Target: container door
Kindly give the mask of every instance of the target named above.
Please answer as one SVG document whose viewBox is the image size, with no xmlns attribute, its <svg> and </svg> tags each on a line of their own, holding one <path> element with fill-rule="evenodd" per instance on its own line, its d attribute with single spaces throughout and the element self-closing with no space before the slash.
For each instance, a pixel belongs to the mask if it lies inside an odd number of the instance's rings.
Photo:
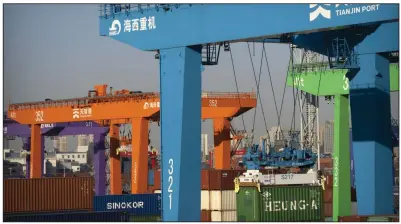
<svg viewBox="0 0 401 224">
<path fill-rule="evenodd" d="M 259 222 L 260 220 L 260 194 L 257 189 L 256 187 L 240 187 L 240 189 L 238 193 L 237 194 L 236 200 L 237 206 L 237 221 L 240 222 Z"/>
</svg>

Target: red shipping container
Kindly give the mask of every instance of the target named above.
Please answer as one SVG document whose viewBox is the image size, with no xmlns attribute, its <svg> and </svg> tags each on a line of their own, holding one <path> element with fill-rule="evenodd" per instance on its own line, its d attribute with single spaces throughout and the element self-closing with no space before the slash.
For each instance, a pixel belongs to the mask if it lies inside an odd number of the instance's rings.
<svg viewBox="0 0 401 224">
<path fill-rule="evenodd" d="M 78 177 L 72 178 L 68 177 L 66 178 L 46 178 L 24 179 L 12 179 L 4 180 L 3 183 L 4 213 L 29 213 L 42 212 L 65 211 L 92 210 L 94 193 L 93 189 L 94 181 L 92 177 Z"/>
<path fill-rule="evenodd" d="M 234 179 L 239 176 L 243 174 L 244 170 L 210 170 L 209 173 L 210 190 L 234 190 Z"/>
<path fill-rule="evenodd" d="M 204 169 L 202 170 L 201 171 L 201 190 L 209 190 L 210 188 L 209 174 L 209 170 Z"/>
<path fill-rule="evenodd" d="M 333 189 L 325 189 L 324 192 L 324 202 L 331 203 L 333 199 Z"/>
<path fill-rule="evenodd" d="M 367 222 L 367 218 L 369 217 L 365 216 L 360 216 L 354 215 L 356 216 L 339 216 L 338 221 L 341 222 Z"/>
<path fill-rule="evenodd" d="M 211 222 L 211 211 L 209 210 L 201 210 L 201 220 L 199 221 L 204 222 Z"/>
</svg>

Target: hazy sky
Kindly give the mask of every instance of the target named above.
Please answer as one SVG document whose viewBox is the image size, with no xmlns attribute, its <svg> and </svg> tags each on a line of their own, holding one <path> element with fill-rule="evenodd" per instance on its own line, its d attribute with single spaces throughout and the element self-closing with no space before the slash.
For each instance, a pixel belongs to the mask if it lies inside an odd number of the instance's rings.
<svg viewBox="0 0 401 224">
<path fill-rule="evenodd" d="M 99 36 L 98 5 L 88 4 L 34 4 L 10 5 L 4 4 L 4 100 L 6 108 L 9 101 L 13 103 L 44 100 L 45 98 L 60 99 L 86 96 L 88 91 L 94 84 L 108 84 L 115 89 L 125 89 L 147 91 L 159 91 L 159 71 L 158 60 L 154 60 L 154 53 L 141 51 L 112 39 Z M 202 74 L 203 91 L 235 92 L 236 90 L 229 52 L 221 52 L 218 66 L 208 67 Z M 268 60 L 277 102 L 280 107 L 289 58 L 289 45 L 267 44 L 266 47 Z M 239 91 L 252 91 L 256 87 L 246 42 L 232 45 L 232 51 L 236 73 L 239 84 Z M 266 66 L 264 62 L 260 91 L 267 120 L 268 127 L 276 126 L 278 122 Z M 293 106 L 292 88 L 287 88 L 285 97 L 281 122 L 283 127 L 289 127 L 292 116 Z M 327 105 L 321 98 L 320 123 L 333 118 L 333 105 Z M 265 134 L 263 120 L 259 107 L 255 129 L 256 137 Z M 151 124 L 151 139 L 158 148 L 160 133 L 157 125 Z M 261 45 L 255 45 L 255 55 L 253 59 L 258 75 L 261 56 Z M 250 131 L 253 121 L 253 110 L 244 115 L 247 130 Z M 398 94 L 393 93 L 392 102 L 397 104 L 392 106 L 393 117 L 398 117 Z M 203 132 L 212 135 L 212 125 L 211 120 L 203 123 Z M 234 122 L 234 126 L 239 129 L 243 129 L 241 121 L 237 118 Z M 299 115 L 296 115 L 297 127 L 299 122 Z"/>
</svg>

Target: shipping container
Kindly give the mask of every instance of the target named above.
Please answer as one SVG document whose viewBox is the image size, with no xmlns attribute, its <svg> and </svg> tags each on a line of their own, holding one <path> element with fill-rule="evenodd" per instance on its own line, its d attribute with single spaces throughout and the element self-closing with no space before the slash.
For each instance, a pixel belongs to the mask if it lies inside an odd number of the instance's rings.
<svg viewBox="0 0 401 224">
<path fill-rule="evenodd" d="M 94 200 L 93 205 L 94 211 L 125 211 L 133 215 L 161 215 L 161 194 L 127 194 L 125 195 L 113 195 L 99 196 L 95 196 L 93 200 Z"/>
<path fill-rule="evenodd" d="M 261 204 L 260 208 L 261 220 L 263 222 L 288 222 L 313 221 L 318 222 L 324 220 L 323 190 L 321 186 L 286 186 L 282 187 L 274 186 L 265 186 L 261 187 L 260 200 Z"/>
<path fill-rule="evenodd" d="M 201 190 L 209 190 L 210 188 L 209 174 L 209 170 L 205 169 L 203 170 L 201 170 Z"/>
<path fill-rule="evenodd" d="M 211 211 L 207 210 L 201 210 L 201 222 L 211 222 Z"/>
<path fill-rule="evenodd" d="M 201 210 L 210 210 L 210 192 L 205 190 L 201 190 Z"/>
<path fill-rule="evenodd" d="M 236 222 L 237 220 L 237 212 L 235 211 L 212 211 L 211 214 L 211 221 L 214 222 Z"/>
<path fill-rule="evenodd" d="M 332 217 L 333 215 L 333 203 L 331 202 L 324 202 L 324 216 L 327 217 Z"/>
<path fill-rule="evenodd" d="M 37 214 L 39 213 L 33 214 L 20 214 L 4 215 L 3 221 L 6 222 L 126 222 L 130 219 L 126 212 L 78 212 L 76 213 L 49 213 Z"/>
<path fill-rule="evenodd" d="M 325 203 L 332 202 L 333 200 L 333 188 L 327 188 L 329 189 L 325 189 L 323 192 L 323 194 L 324 196 L 323 195 L 324 201 Z"/>
<path fill-rule="evenodd" d="M 240 222 L 260 222 L 260 194 L 257 188 L 255 187 L 240 187 L 240 189 L 236 196 L 237 208 L 237 221 Z"/>
<path fill-rule="evenodd" d="M 244 170 L 209 170 L 209 174 L 210 190 L 234 190 L 234 179 L 244 173 Z"/>
<path fill-rule="evenodd" d="M 66 178 L 46 178 L 24 179 L 8 179 L 3 181 L 3 196 L 4 200 L 3 204 L 4 208 L 4 213 L 41 212 L 63 211 L 92 210 L 93 206 L 93 202 L 94 190 L 93 192 L 94 181 L 93 177 L 78 177 L 72 178 L 68 177 Z"/>
<path fill-rule="evenodd" d="M 130 222 L 162 222 L 161 215 L 151 215 L 143 216 L 133 215 L 129 215 L 128 220 Z"/>
<path fill-rule="evenodd" d="M 210 191 L 210 210 L 215 211 L 226 210 L 224 211 L 231 210 L 236 210 L 236 194 L 234 190 L 228 190 L 224 191 Z"/>
</svg>

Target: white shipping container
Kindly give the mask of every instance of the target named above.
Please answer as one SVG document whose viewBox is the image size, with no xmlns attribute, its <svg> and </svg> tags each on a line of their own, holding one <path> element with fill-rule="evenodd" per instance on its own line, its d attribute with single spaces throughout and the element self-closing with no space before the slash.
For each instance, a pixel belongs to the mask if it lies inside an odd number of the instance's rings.
<svg viewBox="0 0 401 224">
<path fill-rule="evenodd" d="M 202 190 L 201 193 L 201 210 L 210 210 L 210 192 L 206 190 Z"/>
<path fill-rule="evenodd" d="M 222 190 L 222 195 L 221 210 L 224 211 L 237 210 L 236 205 L 236 194 L 234 190 L 224 190 L 223 192 Z"/>
<path fill-rule="evenodd" d="M 219 211 L 236 210 L 236 194 L 234 190 L 227 190 L 223 191 L 210 191 L 210 210 L 215 211 Z"/>
<path fill-rule="evenodd" d="M 214 211 L 218 211 L 222 210 L 222 192 L 220 191 L 210 191 L 210 210 Z"/>
<path fill-rule="evenodd" d="M 211 214 L 211 221 L 214 222 L 236 222 L 237 220 L 237 212 L 235 211 L 212 211 Z"/>
</svg>

